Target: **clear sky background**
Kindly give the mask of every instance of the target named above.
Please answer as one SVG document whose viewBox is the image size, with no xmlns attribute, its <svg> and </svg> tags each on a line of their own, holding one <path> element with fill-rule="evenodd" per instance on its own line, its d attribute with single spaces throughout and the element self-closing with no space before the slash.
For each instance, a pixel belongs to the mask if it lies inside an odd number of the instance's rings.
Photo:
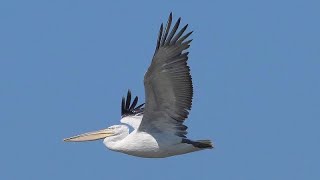
<svg viewBox="0 0 320 180">
<path fill-rule="evenodd" d="M 177 2 L 169 1 L 86 1 L 82 0 L 32 1 L 8 1 L 0 1 L 0 179 L 12 180 L 23 179 L 27 180 L 88 179 L 192 179 L 283 180 L 320 179 L 320 49 L 320 2 L 316 0 L 271 0 L 267 1 L 243 0 Z M 121 98 L 129 88 L 144 101 L 143 76 L 149 64 L 155 48 L 157 34 L 160 24 L 165 21 L 172 10 L 175 19 L 182 16 L 182 24 L 189 24 L 190 30 L 194 30 L 189 62 L 191 67 L 195 91 L 192 111 L 186 123 L 189 127 L 188 137 L 192 139 L 213 139 L 216 149 L 163 159 L 146 159 L 133 157 L 107 150 L 101 141 L 84 143 L 63 143 L 62 139 L 76 134 L 99 129 L 115 124 L 119 124 Z"/>
</svg>

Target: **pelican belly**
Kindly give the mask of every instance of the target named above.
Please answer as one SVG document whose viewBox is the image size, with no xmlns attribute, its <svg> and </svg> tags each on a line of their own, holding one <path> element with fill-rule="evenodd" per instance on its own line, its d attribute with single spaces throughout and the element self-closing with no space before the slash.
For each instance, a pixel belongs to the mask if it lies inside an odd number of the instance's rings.
<svg viewBox="0 0 320 180">
<path fill-rule="evenodd" d="M 117 142 L 111 147 L 107 145 L 107 142 L 104 142 L 109 149 L 131 155 L 139 157 L 150 158 L 162 158 L 176 155 L 183 154 L 195 151 L 202 150 L 189 144 L 181 143 L 182 138 L 174 135 L 156 134 L 151 135 L 145 132 L 137 132 L 133 131 L 135 132 L 130 133 L 127 137 Z"/>
</svg>

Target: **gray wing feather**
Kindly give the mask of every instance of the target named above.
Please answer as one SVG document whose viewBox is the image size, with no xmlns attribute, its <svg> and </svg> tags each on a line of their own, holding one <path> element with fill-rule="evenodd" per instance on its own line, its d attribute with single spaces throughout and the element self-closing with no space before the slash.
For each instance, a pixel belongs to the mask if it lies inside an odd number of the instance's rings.
<svg viewBox="0 0 320 180">
<path fill-rule="evenodd" d="M 184 26 L 176 35 L 177 30 L 178 30 L 181 18 L 178 19 L 178 20 L 170 32 L 170 28 L 172 20 L 172 14 L 170 14 L 164 34 L 163 33 L 163 25 L 161 25 L 157 42 L 155 53 L 153 57 L 152 62 L 145 75 L 144 80 L 146 99 L 144 114 L 139 130 L 142 131 L 155 132 L 163 132 L 172 133 L 185 138 L 187 126 L 183 125 L 183 121 L 187 118 L 192 105 L 193 90 L 192 79 L 190 73 L 190 69 L 187 63 L 189 53 L 184 51 L 189 48 L 191 40 L 184 41 L 190 36 L 192 32 L 187 33 L 186 35 L 182 36 L 189 25 Z"/>
</svg>

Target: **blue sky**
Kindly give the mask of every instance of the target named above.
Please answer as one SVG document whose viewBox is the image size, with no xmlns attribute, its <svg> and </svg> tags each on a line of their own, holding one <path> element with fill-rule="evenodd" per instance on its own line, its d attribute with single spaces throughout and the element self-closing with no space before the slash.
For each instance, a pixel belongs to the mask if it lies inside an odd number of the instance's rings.
<svg viewBox="0 0 320 180">
<path fill-rule="evenodd" d="M 1 137 L 0 164 L 0 179 L 44 179 L 48 180 L 65 179 L 227 179 L 247 180 L 320 179 L 320 120 L 320 48 L 319 1 L 272 0 L 268 1 L 243 0 L 187 2 L 116 1 L 118 2 L 71 0 L 43 1 L 12 1 L 0 1 L 0 133 Z M 158 29 L 161 23 L 166 21 L 171 10 L 175 19 L 182 16 L 182 24 L 189 23 L 190 30 L 194 30 L 189 63 L 191 67 L 195 92 L 192 111 L 186 123 L 189 127 L 189 137 L 193 139 L 212 139 L 216 145 L 215 149 L 164 159 L 143 159 L 129 156 L 107 150 L 101 141 L 85 143 L 71 144 L 63 143 L 62 139 L 71 135 L 102 128 L 119 123 L 121 98 L 129 88 L 144 100 L 143 76 L 149 64 L 154 51 Z"/>
</svg>

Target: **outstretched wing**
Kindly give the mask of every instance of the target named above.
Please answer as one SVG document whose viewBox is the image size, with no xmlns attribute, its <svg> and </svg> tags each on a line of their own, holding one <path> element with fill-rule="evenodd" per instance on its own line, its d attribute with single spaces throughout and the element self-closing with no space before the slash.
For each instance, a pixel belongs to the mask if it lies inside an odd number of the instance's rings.
<svg viewBox="0 0 320 180">
<path fill-rule="evenodd" d="M 170 31 L 170 27 L 172 22 L 172 12 L 170 15 L 164 32 L 163 29 L 163 24 L 161 24 L 155 52 L 150 66 L 144 77 L 144 81 L 146 100 L 144 112 L 144 116 L 140 125 L 139 131 L 172 133 L 185 138 L 187 126 L 183 125 L 183 121 L 187 118 L 192 105 L 193 89 L 189 66 L 187 65 L 188 53 L 184 51 L 189 48 L 191 40 L 186 40 L 192 32 L 183 35 L 188 26 L 186 24 L 179 32 L 178 30 L 181 19 L 180 17 Z"/>
</svg>

